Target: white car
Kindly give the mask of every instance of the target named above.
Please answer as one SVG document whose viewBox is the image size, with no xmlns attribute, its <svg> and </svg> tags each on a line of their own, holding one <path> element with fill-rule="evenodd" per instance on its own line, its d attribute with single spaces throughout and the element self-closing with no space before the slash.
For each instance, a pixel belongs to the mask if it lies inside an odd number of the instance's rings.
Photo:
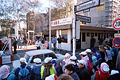
<svg viewBox="0 0 120 80">
<path fill-rule="evenodd" d="M 55 54 L 55 52 L 51 50 L 45 49 L 41 49 L 43 50 L 37 50 L 29 51 L 25 53 L 24 58 L 26 58 L 26 60 L 29 66 L 30 64 L 30 66 L 34 65 L 33 60 L 36 58 L 40 58 L 43 64 L 44 59 L 47 57 L 52 57 L 52 59 L 56 59 L 57 63 L 59 64 L 61 61 L 62 60 L 64 59 L 64 55 L 60 54 Z M 17 60 L 13 61 L 13 69 L 15 69 L 20 66 L 20 60 Z"/>
</svg>

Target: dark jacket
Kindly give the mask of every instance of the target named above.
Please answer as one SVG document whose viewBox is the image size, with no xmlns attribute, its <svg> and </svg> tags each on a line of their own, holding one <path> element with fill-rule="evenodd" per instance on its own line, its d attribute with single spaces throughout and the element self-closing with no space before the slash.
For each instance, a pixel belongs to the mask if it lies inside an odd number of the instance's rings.
<svg viewBox="0 0 120 80">
<path fill-rule="evenodd" d="M 69 75 L 75 80 L 80 80 L 76 72 L 73 72 L 73 73 Z"/>
<path fill-rule="evenodd" d="M 16 77 L 18 78 L 19 70 L 20 72 L 20 67 L 25 68 L 25 66 L 27 66 L 27 70 L 28 68 L 29 72 L 32 72 L 30 66 L 25 65 L 22 65 L 16 69 L 15 72 Z"/>
<path fill-rule="evenodd" d="M 120 80 L 120 73 L 112 75 L 106 80 Z"/>
<path fill-rule="evenodd" d="M 91 80 L 91 77 L 89 71 L 84 67 L 85 68 L 80 68 L 78 69 L 78 73 L 77 73 L 80 79 L 81 80 Z"/>
<path fill-rule="evenodd" d="M 101 60 L 102 58 L 101 62 L 105 62 L 105 53 L 101 51 L 100 50 Z"/>
<path fill-rule="evenodd" d="M 35 65 L 34 67 L 33 65 L 32 72 L 32 79 L 37 80 L 41 80 L 41 72 L 40 74 L 41 70 L 41 65 Z"/>
</svg>

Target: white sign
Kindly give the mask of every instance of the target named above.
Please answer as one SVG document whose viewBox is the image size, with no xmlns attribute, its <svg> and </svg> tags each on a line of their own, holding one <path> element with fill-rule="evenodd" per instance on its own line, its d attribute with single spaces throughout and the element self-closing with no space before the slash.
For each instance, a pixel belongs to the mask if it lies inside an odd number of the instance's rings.
<svg viewBox="0 0 120 80">
<path fill-rule="evenodd" d="M 116 33 L 115 35 L 114 33 L 114 37 L 120 37 L 120 33 Z"/>
<path fill-rule="evenodd" d="M 72 24 L 72 17 L 68 18 L 59 19 L 54 21 L 52 21 L 51 26 L 57 26 L 69 24 Z"/>
<path fill-rule="evenodd" d="M 80 39 L 80 21 L 76 21 L 76 39 Z"/>
<path fill-rule="evenodd" d="M 2 64 L 11 63 L 11 56 L 10 55 L 8 56 L 2 56 Z"/>
<path fill-rule="evenodd" d="M 95 7 L 100 5 L 100 0 L 91 0 L 80 4 L 76 6 L 76 12 L 82 11 L 87 9 Z"/>
</svg>

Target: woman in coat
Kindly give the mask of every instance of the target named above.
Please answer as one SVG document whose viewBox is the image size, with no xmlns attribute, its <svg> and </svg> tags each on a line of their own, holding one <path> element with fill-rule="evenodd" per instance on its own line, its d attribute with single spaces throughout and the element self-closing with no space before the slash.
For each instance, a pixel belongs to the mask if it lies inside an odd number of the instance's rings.
<svg viewBox="0 0 120 80">
<path fill-rule="evenodd" d="M 95 80 L 108 80 L 106 79 L 110 76 L 109 71 L 109 67 L 107 63 L 102 63 L 98 71 L 96 71 Z"/>
</svg>

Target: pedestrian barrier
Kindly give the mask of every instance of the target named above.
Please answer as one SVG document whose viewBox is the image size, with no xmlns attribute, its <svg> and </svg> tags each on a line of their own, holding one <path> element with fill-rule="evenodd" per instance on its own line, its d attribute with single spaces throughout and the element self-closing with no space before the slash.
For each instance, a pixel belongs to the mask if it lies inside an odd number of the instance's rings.
<svg viewBox="0 0 120 80">
<path fill-rule="evenodd" d="M 0 64 L 4 64 L 11 63 L 13 61 L 13 57 L 12 44 L 12 40 L 11 39 L 7 39 L 3 48 L 2 47 L 2 51 L 0 51 Z M 8 46 L 8 50 L 7 48 Z"/>
</svg>

